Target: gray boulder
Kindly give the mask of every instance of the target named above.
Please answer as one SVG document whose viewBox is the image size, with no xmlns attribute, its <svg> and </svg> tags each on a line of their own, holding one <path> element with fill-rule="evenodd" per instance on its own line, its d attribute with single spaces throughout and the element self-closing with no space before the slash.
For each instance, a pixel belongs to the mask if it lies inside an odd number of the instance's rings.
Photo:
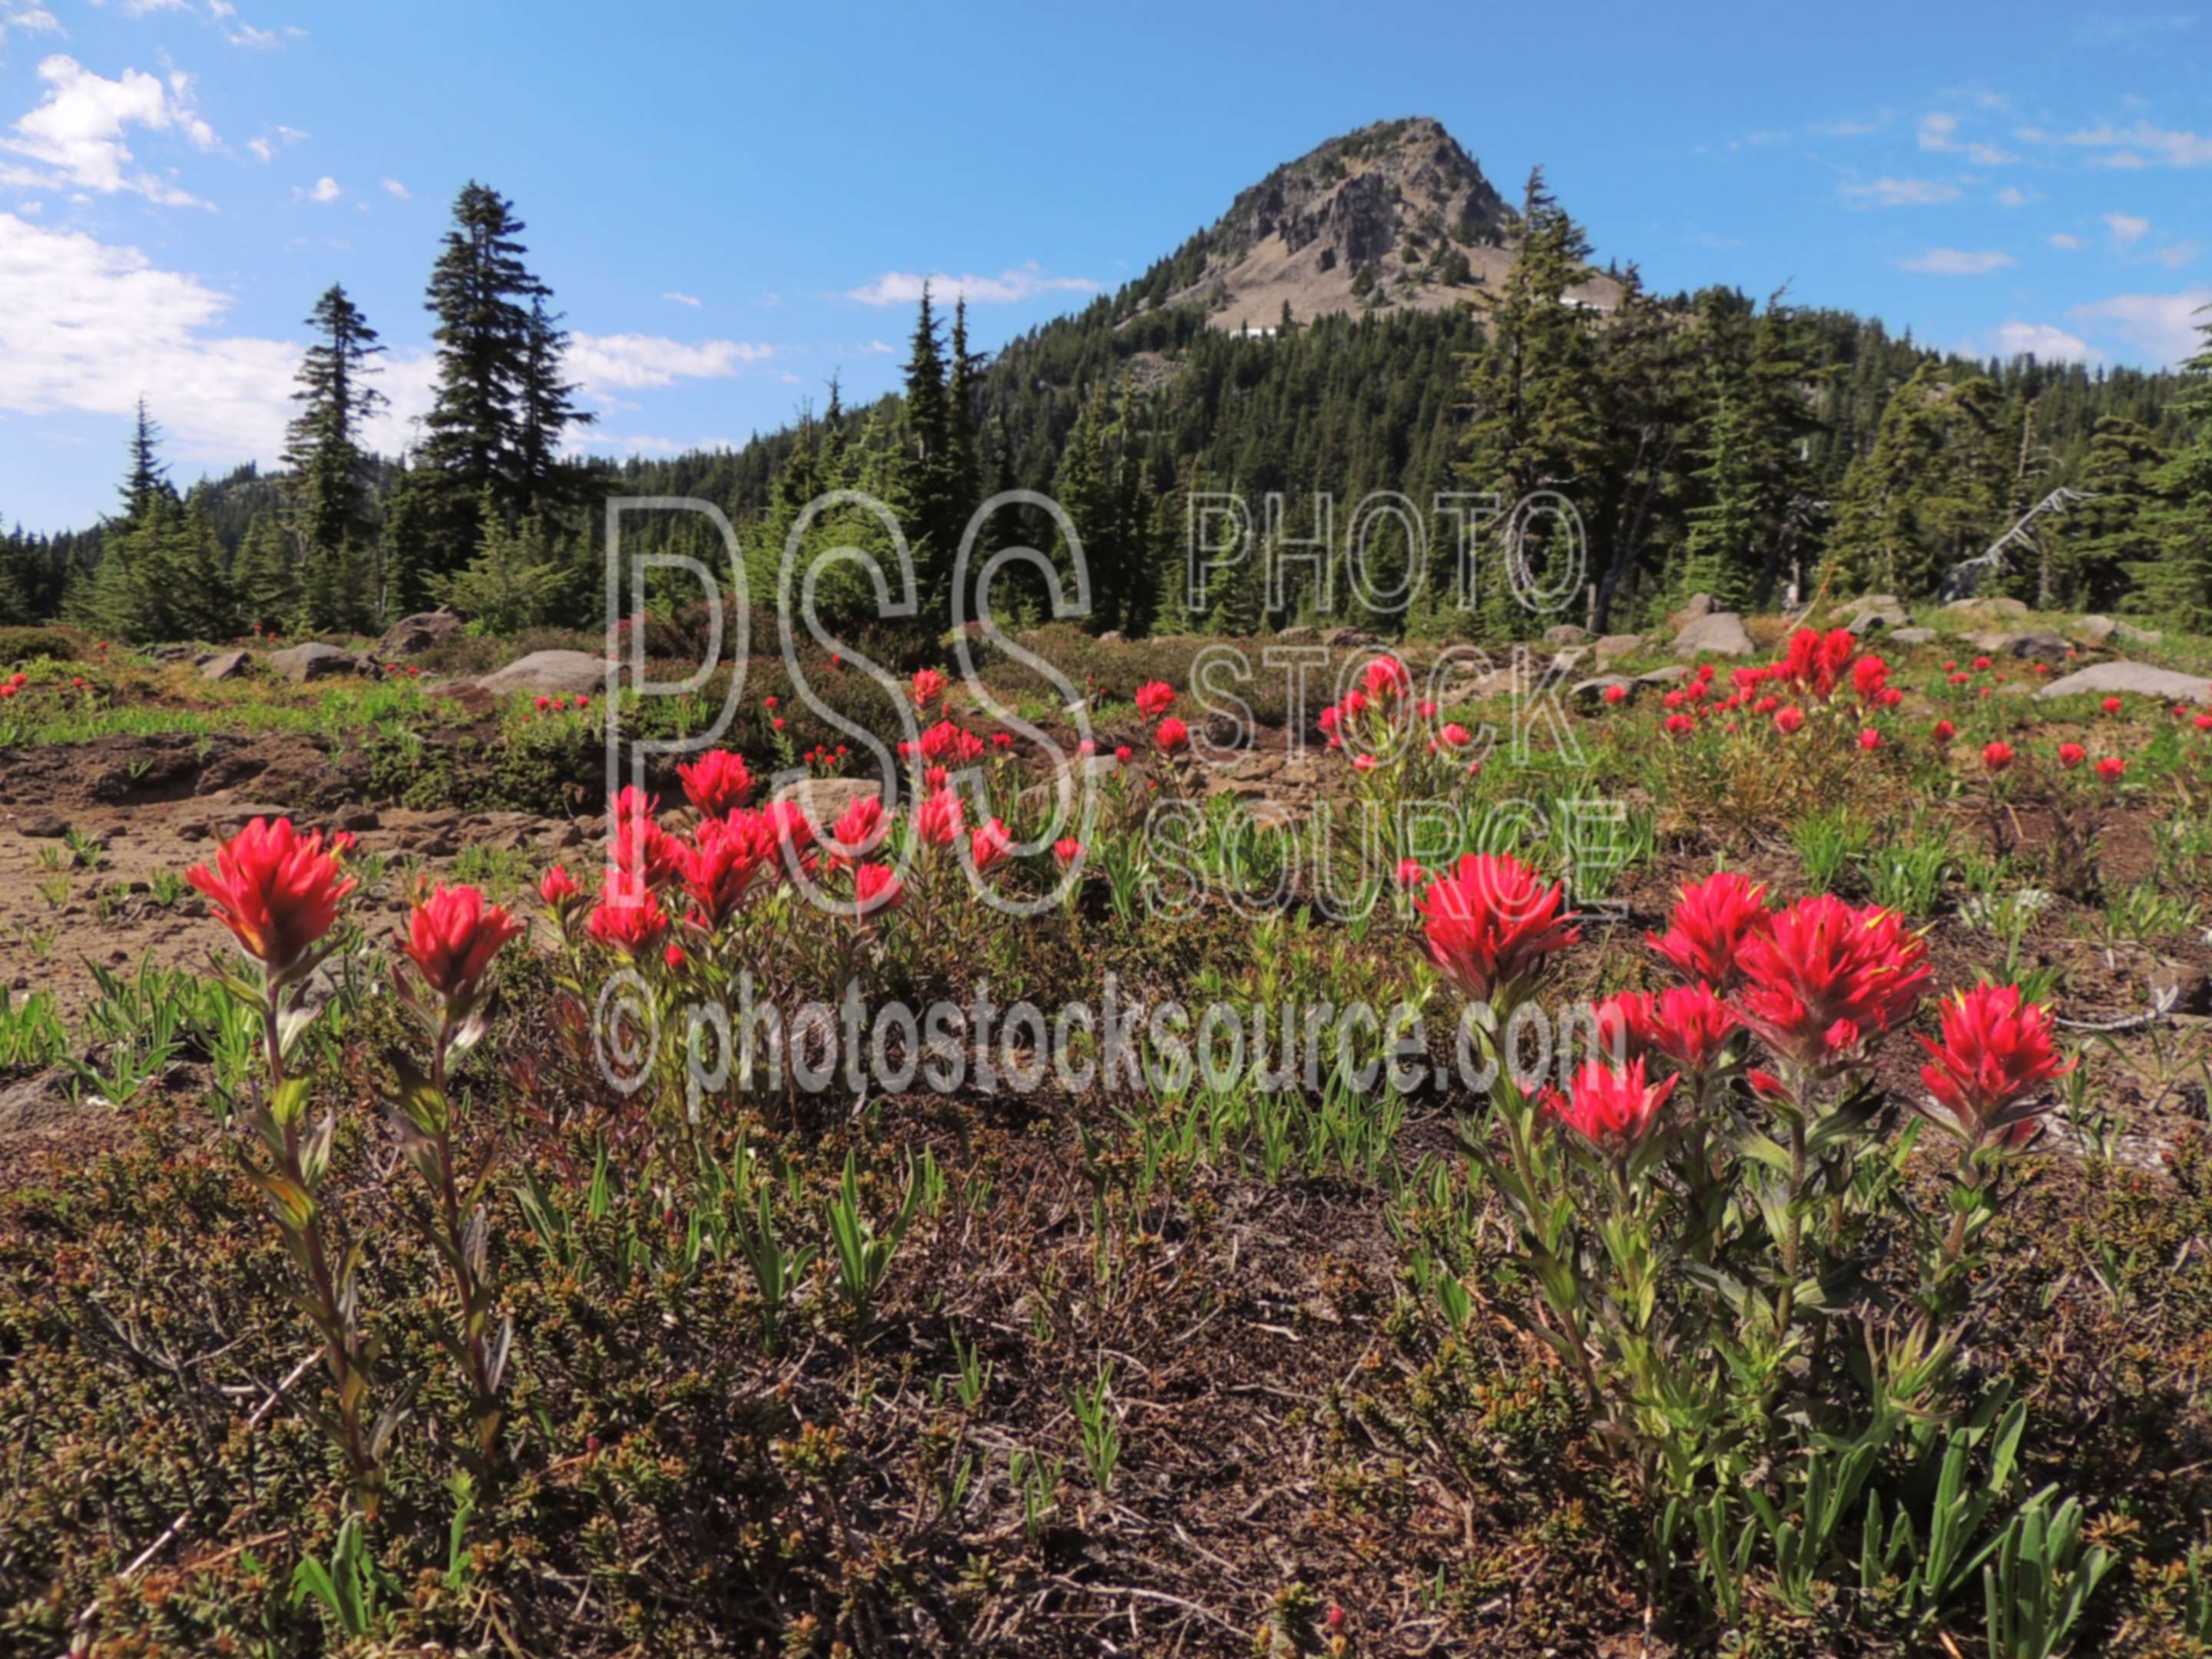
<svg viewBox="0 0 2212 1659">
<path fill-rule="evenodd" d="M 2035 695 L 2043 699 L 2085 695 L 2138 695 L 2166 702 L 2212 703 L 2212 683 L 2205 677 L 2122 659 L 2095 664 L 2040 686 Z"/>
<path fill-rule="evenodd" d="M 496 696 L 517 691 L 562 696 L 601 692 L 605 690 L 608 668 L 606 659 L 577 650 L 553 649 L 533 652 L 480 678 L 476 684 Z"/>
<path fill-rule="evenodd" d="M 1691 657 L 1705 654 L 1747 658 L 1757 651 L 1740 614 L 1729 611 L 1713 611 L 1688 622 L 1676 636 L 1670 649 L 1674 656 Z"/>
<path fill-rule="evenodd" d="M 1681 608 L 1669 615 L 1668 621 L 1670 626 L 1680 631 L 1692 623 L 1714 613 L 1715 603 L 1710 594 L 1700 592 L 1692 595 Z"/>
<path fill-rule="evenodd" d="M 1328 630 L 1322 635 L 1320 643 L 1333 648 L 1356 648 L 1375 643 L 1375 636 L 1368 632 L 1352 627 L 1339 627 Z"/>
<path fill-rule="evenodd" d="M 1896 643 L 1906 645 L 1922 645 L 1932 643 L 1939 637 L 1935 629 L 1921 627 L 1906 627 L 1893 629 L 1888 637 Z"/>
<path fill-rule="evenodd" d="M 1589 629 L 1572 624 L 1559 624 L 1547 629 L 1543 636 L 1546 642 L 1558 647 L 1570 647 L 1583 644 L 1593 637 Z"/>
<path fill-rule="evenodd" d="M 295 682 L 306 683 L 325 678 L 373 673 L 374 669 L 355 654 L 323 643 L 312 641 L 274 653 L 268 660 L 274 670 Z"/>
<path fill-rule="evenodd" d="M 2005 620 L 2023 620 L 2028 614 L 2027 605 L 2017 599 L 2002 595 L 1953 600 L 1942 607 L 1947 613 L 1956 616 L 1965 623 L 1984 623 Z"/>
<path fill-rule="evenodd" d="M 410 615 L 394 623 L 379 641 L 376 649 L 380 660 L 419 654 L 462 631 L 464 624 L 459 617 L 447 609 Z"/>
<path fill-rule="evenodd" d="M 1301 645 L 1316 643 L 1318 638 L 1317 630 L 1310 625 L 1295 624 L 1279 630 L 1274 636 L 1275 643 L 1288 645 Z"/>
<path fill-rule="evenodd" d="M 2068 627 L 2070 636 L 2080 644 L 2094 648 L 2102 648 L 2115 637 L 2118 628 L 2117 622 L 2109 616 L 2093 613 L 2079 617 Z"/>
<path fill-rule="evenodd" d="M 1601 665 L 1637 653 L 1644 648 L 1644 636 L 1635 634 L 1616 634 L 1601 636 L 1597 640 L 1594 647 L 1597 660 Z"/>
<path fill-rule="evenodd" d="M 208 653 L 199 659 L 198 665 L 202 678 L 211 681 L 222 681 L 232 678 L 243 672 L 251 661 L 250 653 L 241 650 Z"/>
<path fill-rule="evenodd" d="M 1910 620 L 1900 600 L 1893 594 L 1875 594 L 1864 596 L 1852 602 L 1842 613 L 1840 625 L 1860 635 L 1882 629 L 1893 629 L 1905 626 Z"/>
</svg>

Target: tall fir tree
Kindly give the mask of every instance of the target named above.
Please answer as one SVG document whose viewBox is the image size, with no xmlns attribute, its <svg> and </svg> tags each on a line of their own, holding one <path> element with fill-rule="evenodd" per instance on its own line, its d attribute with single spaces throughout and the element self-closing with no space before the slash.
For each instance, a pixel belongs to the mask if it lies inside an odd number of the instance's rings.
<svg viewBox="0 0 2212 1659">
<path fill-rule="evenodd" d="M 1462 446 L 1460 477 L 1470 489 L 1495 495 L 1501 514 L 1472 572 L 1484 631 L 1503 635 L 1528 634 L 1539 620 L 1518 598 L 1507 566 L 1513 560 L 1541 587 L 1551 558 L 1563 551 L 1556 520 L 1520 510 L 1541 491 L 1555 491 L 1573 501 L 1599 460 L 1603 443 L 1595 401 L 1590 314 L 1569 301 L 1568 289 L 1586 277 L 1589 247 L 1584 234 L 1547 191 L 1540 168 L 1531 172 L 1524 194 L 1514 263 L 1484 312 L 1487 343 L 1468 360 L 1461 386 L 1470 416 Z"/>
<path fill-rule="evenodd" d="M 2154 478 L 2162 500 L 2148 515 L 2150 529 L 2158 539 L 2160 552 L 2156 563 L 2140 569 L 2140 606 L 2175 626 L 2198 633 L 2212 631 L 2212 305 L 2203 310 L 2203 348 L 2184 365 L 2183 391 L 2172 407 L 2186 434 L 2182 447 Z"/>
<path fill-rule="evenodd" d="M 951 573 L 971 502 L 963 501 L 957 458 L 955 453 L 944 344 L 927 284 L 921 297 L 904 377 L 904 403 L 892 499 L 915 562 L 924 626 L 940 631 L 950 623 Z"/>
<path fill-rule="evenodd" d="M 304 621 L 310 629 L 360 629 L 373 624 L 377 592 L 369 456 L 364 443 L 365 426 L 387 400 L 371 383 L 382 348 L 374 330 L 341 286 L 334 284 L 320 296 L 307 322 L 319 337 L 302 358 L 294 398 L 301 407 L 288 429 L 284 459 L 291 471 L 292 519 L 299 544 Z"/>
<path fill-rule="evenodd" d="M 2109 416 L 2098 418 L 2076 486 L 2087 499 L 2074 507 L 2043 539 L 2051 556 L 2051 605 L 2097 611 L 2113 609 L 2159 559 L 2160 548 L 2148 513 L 2158 504 L 2154 480 L 2167 459 L 2152 434 L 2135 422 Z"/>
<path fill-rule="evenodd" d="M 299 612 L 299 581 L 290 540 L 275 514 L 262 512 L 252 519 L 238 548 L 232 570 L 234 603 L 241 623 L 248 629 L 258 628 L 276 635 L 292 628 Z"/>
</svg>

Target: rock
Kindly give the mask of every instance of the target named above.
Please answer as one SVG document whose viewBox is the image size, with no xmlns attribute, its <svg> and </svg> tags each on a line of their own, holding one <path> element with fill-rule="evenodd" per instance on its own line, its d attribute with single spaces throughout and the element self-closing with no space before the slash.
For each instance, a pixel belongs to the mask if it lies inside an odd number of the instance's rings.
<svg viewBox="0 0 2212 1659">
<path fill-rule="evenodd" d="M 1687 666 L 1677 664 L 1663 665 L 1637 676 L 1636 679 L 1638 684 L 1658 685 L 1670 685 L 1687 678 L 1691 672 Z"/>
<path fill-rule="evenodd" d="M 1716 606 L 1711 594 L 1700 592 L 1692 595 L 1680 609 L 1670 614 L 1668 619 L 1669 626 L 1679 632 L 1692 623 L 1713 614 Z"/>
<path fill-rule="evenodd" d="M 381 827 L 380 813 L 373 809 L 356 806 L 342 810 L 337 819 L 337 827 L 343 830 L 356 833 L 374 830 Z"/>
<path fill-rule="evenodd" d="M 462 620 L 453 612 L 443 609 L 409 616 L 394 623 L 380 640 L 375 650 L 380 660 L 420 654 L 463 630 Z"/>
<path fill-rule="evenodd" d="M 1618 688 L 1622 695 L 1612 701 L 1618 702 L 1633 702 L 1638 690 L 1639 681 L 1621 676 L 1599 676 L 1574 684 L 1570 689 L 1569 696 L 1578 707 L 1591 708 L 1606 705 L 1609 690 Z"/>
<path fill-rule="evenodd" d="M 234 678 L 243 672 L 251 662 L 250 653 L 242 650 L 208 653 L 198 658 L 198 665 L 201 678 L 210 681 L 224 681 Z"/>
<path fill-rule="evenodd" d="M 2115 622 L 2113 638 L 2120 643 L 2129 645 L 2157 645 L 2162 641 L 2163 635 L 2160 630 L 2144 628 L 2123 621 Z"/>
<path fill-rule="evenodd" d="M 0 1091 L 0 1133 L 15 1134 L 30 1131 L 58 1128 L 76 1113 L 64 1068 L 58 1066 L 19 1081 Z"/>
<path fill-rule="evenodd" d="M 860 800 L 877 798 L 880 793 L 879 784 L 873 779 L 836 777 L 797 780 L 776 792 L 776 800 L 796 799 L 817 829 L 830 828 L 848 810 Z"/>
<path fill-rule="evenodd" d="M 2046 630 L 2029 630 L 2012 635 L 2005 639 L 2001 648 L 2012 656 L 2052 665 L 2064 662 L 2071 647 L 2069 642 L 2061 635 Z"/>
<path fill-rule="evenodd" d="M 1309 625 L 1297 624 L 1279 630 L 1274 636 L 1274 643 L 1288 645 L 1300 645 L 1316 643 L 1318 639 L 1317 629 Z"/>
<path fill-rule="evenodd" d="M 2105 615 L 2092 613 L 2077 617 L 2069 627 L 2070 635 L 2077 643 L 2094 648 L 2101 648 L 2109 643 L 2118 631 L 2118 625 L 2113 618 Z"/>
<path fill-rule="evenodd" d="M 1097 636 L 1097 643 L 1102 646 L 1121 646 L 1127 643 L 1125 635 L 1119 629 L 1109 629 Z"/>
<path fill-rule="evenodd" d="M 2025 619 L 2029 613 L 2026 604 L 2003 595 L 1952 600 L 1943 607 L 1945 611 L 1969 623 Z"/>
<path fill-rule="evenodd" d="M 1911 626 L 1892 629 L 1888 637 L 1894 642 L 1905 645 L 1923 645 L 1933 643 L 1939 636 L 1935 629 L 1923 627 Z"/>
<path fill-rule="evenodd" d="M 604 692 L 609 671 L 608 659 L 582 651 L 561 649 L 535 651 L 480 678 L 474 684 L 497 697 L 516 691 L 562 696 Z"/>
<path fill-rule="evenodd" d="M 1711 611 L 1689 622 L 1676 636 L 1670 649 L 1675 656 L 1690 657 L 1704 654 L 1744 657 L 1754 654 L 1756 649 L 1738 612 Z"/>
<path fill-rule="evenodd" d="M 19 834 L 27 838 L 52 840 L 63 838 L 67 833 L 68 824 L 58 817 L 49 812 L 32 812 L 17 819 L 16 827 Z"/>
<path fill-rule="evenodd" d="M 352 653 L 323 643 L 312 641 L 273 653 L 270 659 L 270 666 L 294 682 L 306 683 L 328 678 L 357 675 L 374 671 Z"/>
<path fill-rule="evenodd" d="M 2140 695 L 2166 703 L 2179 702 L 2212 703 L 2212 684 L 2203 675 L 2185 673 L 2124 659 L 2117 659 L 2093 665 L 2040 686 L 2035 695 L 2043 699 L 2085 695 Z"/>
<path fill-rule="evenodd" d="M 1908 624 L 1909 617 L 1898 597 L 1892 594 L 1866 595 L 1851 603 L 1844 613 L 1840 625 L 1859 635 L 1881 629 L 1893 629 Z"/>
<path fill-rule="evenodd" d="M 1638 653 L 1644 648 L 1644 641 L 1640 635 L 1621 634 L 1601 636 L 1597 640 L 1594 647 L 1596 661 L 1601 668 L 1615 660 Z"/>
<path fill-rule="evenodd" d="M 1339 627 L 1328 630 L 1322 635 L 1321 644 L 1334 648 L 1355 648 L 1375 644 L 1375 635 L 1352 627 Z"/>
<path fill-rule="evenodd" d="M 1571 647 L 1583 644 L 1594 638 L 1589 630 L 1574 624 L 1559 624 L 1547 629 L 1542 636 L 1547 643 L 1560 647 Z"/>
<path fill-rule="evenodd" d="M 2188 963 L 2162 963 L 2153 971 L 2148 985 L 2154 1006 L 2169 1012 L 2197 1016 L 2212 1013 L 2212 981 L 2202 968 Z"/>
</svg>

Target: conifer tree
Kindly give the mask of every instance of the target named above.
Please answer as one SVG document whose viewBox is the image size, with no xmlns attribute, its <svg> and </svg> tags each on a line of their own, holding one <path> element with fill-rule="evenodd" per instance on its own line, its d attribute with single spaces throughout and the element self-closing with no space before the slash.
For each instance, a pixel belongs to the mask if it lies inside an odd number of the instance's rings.
<svg viewBox="0 0 2212 1659">
<path fill-rule="evenodd" d="M 1537 619 L 1516 599 L 1505 565 L 1517 538 L 1518 556 L 1540 586 L 1547 555 L 1557 551 L 1556 538 L 1534 517 L 1524 523 L 1516 509 L 1540 490 L 1555 490 L 1572 501 L 1599 459 L 1601 440 L 1590 373 L 1593 351 L 1587 314 L 1567 301 L 1567 289 L 1587 274 L 1588 244 L 1583 232 L 1545 188 L 1540 167 L 1530 173 L 1521 213 L 1515 261 L 1485 313 L 1489 338 L 1484 349 L 1470 357 L 1462 387 L 1471 417 L 1463 442 L 1460 475 L 1469 489 L 1495 494 L 1503 515 L 1477 566 L 1480 617 L 1486 631 L 1511 635 L 1529 633 Z"/>
<path fill-rule="evenodd" d="M 385 501 L 380 545 L 384 590 L 380 599 L 385 615 L 396 618 L 428 610 L 434 602 L 433 579 L 438 573 L 434 548 L 438 530 L 438 510 L 433 492 L 436 487 L 422 469 L 403 457 Z"/>
<path fill-rule="evenodd" d="M 567 572 L 550 550 L 544 520 L 533 514 L 512 531 L 493 502 L 486 501 L 482 515 L 483 537 L 478 556 L 462 571 L 434 579 L 433 586 L 440 601 L 493 635 L 507 635 L 549 623 L 557 611 Z"/>
<path fill-rule="evenodd" d="M 386 402 L 371 382 L 382 349 L 377 336 L 341 286 L 334 284 L 320 296 L 307 322 L 319 336 L 301 361 L 295 398 L 301 409 L 289 427 L 284 459 L 291 469 L 292 522 L 300 548 L 305 621 L 311 629 L 361 629 L 372 623 L 375 586 L 371 573 L 373 521 L 369 487 L 370 460 L 363 442 L 364 426 Z"/>
<path fill-rule="evenodd" d="M 266 513 L 255 515 L 240 543 L 232 569 L 234 604 L 242 624 L 276 633 L 287 631 L 293 624 L 299 608 L 299 586 L 289 540 L 275 516 Z"/>
<path fill-rule="evenodd" d="M 1994 385 L 1978 374 L 1957 380 L 1930 358 L 1888 400 L 1872 450 L 1851 465 L 1844 478 L 1822 579 L 1829 592 L 1838 596 L 1876 590 L 1911 597 L 1933 593 L 1950 566 L 1982 550 L 1996 532 L 2008 468 L 1995 462 Z"/>
<path fill-rule="evenodd" d="M 924 285 L 905 371 L 905 394 L 892 498 L 915 562 L 924 627 L 939 631 L 949 623 L 951 576 L 966 516 L 954 447 L 943 343 L 927 287 Z"/>
<path fill-rule="evenodd" d="M 2187 434 L 2182 447 L 2154 477 L 2163 501 L 2148 516 L 2150 531 L 2157 537 L 2160 553 L 2155 564 L 2140 568 L 2140 606 L 2177 627 L 2197 632 L 2212 631 L 2212 306 L 2204 309 L 2203 348 L 2184 365 L 2184 391 L 2173 407 Z"/>
<path fill-rule="evenodd" d="M 2140 581 L 2159 559 L 2160 549 L 2148 512 L 2158 504 L 2153 480 L 2167 459 L 2152 434 L 2135 422 L 2109 416 L 2098 418 L 2075 487 L 2087 498 L 2072 507 L 2045 538 L 2051 553 L 2051 604 L 2089 610 L 2108 610 L 2118 605 L 2132 582 Z"/>
</svg>

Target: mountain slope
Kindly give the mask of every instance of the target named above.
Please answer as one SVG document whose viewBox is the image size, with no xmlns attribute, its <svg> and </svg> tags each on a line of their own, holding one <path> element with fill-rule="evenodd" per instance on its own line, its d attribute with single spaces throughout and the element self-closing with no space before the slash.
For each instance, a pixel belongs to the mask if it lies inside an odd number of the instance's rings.
<svg viewBox="0 0 2212 1659">
<path fill-rule="evenodd" d="M 1231 331 L 1266 331 L 1279 324 L 1286 306 L 1294 320 L 1395 307 L 1436 311 L 1475 298 L 1510 267 L 1516 215 L 1452 136 L 1433 118 L 1417 117 L 1375 124 L 1326 142 L 1239 194 L 1223 217 L 1170 258 L 1176 285 L 1149 304 L 1200 304 L 1212 325 Z M 1619 293 L 1611 279 L 1595 276 L 1572 295 L 1595 308 L 1608 308 Z"/>
</svg>

